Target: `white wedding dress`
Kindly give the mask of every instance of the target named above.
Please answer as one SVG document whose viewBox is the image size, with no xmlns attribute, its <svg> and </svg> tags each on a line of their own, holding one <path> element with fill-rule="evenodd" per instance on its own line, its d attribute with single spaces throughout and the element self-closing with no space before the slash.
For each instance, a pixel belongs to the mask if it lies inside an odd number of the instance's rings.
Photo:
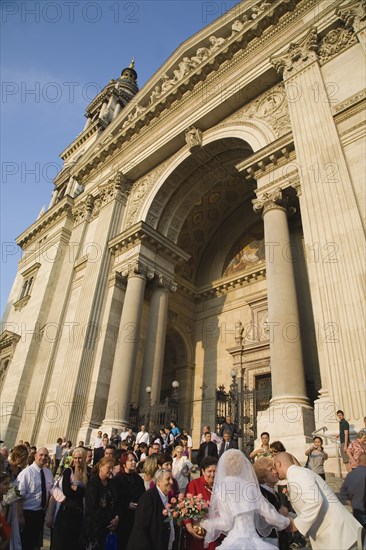
<svg viewBox="0 0 366 550">
<path fill-rule="evenodd" d="M 223 550 L 274 550 L 274 545 L 265 541 L 261 537 L 267 537 L 274 527 L 279 530 L 285 529 L 291 520 L 279 514 L 273 506 L 262 496 L 255 473 L 251 464 L 245 456 L 239 451 L 233 449 L 225 452 L 219 460 L 217 472 L 212 493 L 208 523 L 205 539 L 208 543 L 217 539 L 222 532 L 226 536 L 219 548 Z"/>
</svg>

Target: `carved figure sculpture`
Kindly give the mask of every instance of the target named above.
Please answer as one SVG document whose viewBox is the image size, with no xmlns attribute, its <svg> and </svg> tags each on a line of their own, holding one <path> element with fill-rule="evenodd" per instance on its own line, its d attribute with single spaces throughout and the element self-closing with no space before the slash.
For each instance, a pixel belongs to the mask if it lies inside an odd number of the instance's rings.
<svg viewBox="0 0 366 550">
<path fill-rule="evenodd" d="M 162 93 L 164 93 L 166 92 L 174 86 L 174 79 L 170 79 L 167 74 L 164 74 L 162 78 L 162 85 L 161 89 Z"/>
<path fill-rule="evenodd" d="M 151 104 L 157 99 L 161 96 L 160 86 L 158 85 L 157 84 L 151 94 L 150 99 L 150 104 Z"/>
<path fill-rule="evenodd" d="M 237 321 L 235 324 L 235 342 L 237 345 L 241 345 L 243 341 L 243 336 L 244 328 L 241 321 Z"/>
<path fill-rule="evenodd" d="M 209 38 L 210 44 L 211 42 L 210 52 L 213 53 L 217 51 L 222 46 L 225 41 L 225 39 L 223 38 L 218 38 L 214 36 L 212 36 Z"/>
<path fill-rule="evenodd" d="M 210 55 L 210 50 L 209 52 L 208 48 L 203 47 L 198 49 L 195 56 L 191 57 L 191 63 L 192 63 L 196 66 L 200 64 Z"/>
<path fill-rule="evenodd" d="M 191 70 L 195 68 L 195 66 L 188 57 L 183 57 L 182 61 L 179 63 L 178 68 L 173 71 L 174 75 L 176 81 L 179 81 L 183 79 L 183 77 L 187 75 Z"/>
<path fill-rule="evenodd" d="M 202 146 L 202 132 L 194 126 L 191 126 L 185 130 L 185 136 L 186 142 L 191 152 L 194 149 Z"/>
</svg>

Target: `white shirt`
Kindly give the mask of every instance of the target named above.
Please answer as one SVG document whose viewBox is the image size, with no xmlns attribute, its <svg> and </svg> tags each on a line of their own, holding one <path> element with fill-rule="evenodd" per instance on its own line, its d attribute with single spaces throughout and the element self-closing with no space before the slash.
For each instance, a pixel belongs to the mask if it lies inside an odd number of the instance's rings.
<svg viewBox="0 0 366 550">
<path fill-rule="evenodd" d="M 101 437 L 95 437 L 94 444 L 94 449 L 101 448 L 103 444 L 103 442 L 102 444 L 103 438 Z"/>
<path fill-rule="evenodd" d="M 23 498 L 23 510 L 38 511 L 42 509 L 41 502 L 42 498 L 41 469 L 35 462 L 21 471 L 18 476 L 15 483 L 19 490 L 19 491 Z M 51 488 L 54 482 L 54 478 L 51 472 L 48 468 L 43 468 L 45 478 L 47 495 L 46 500 L 48 502 L 50 488 Z"/>
<path fill-rule="evenodd" d="M 126 432 L 122 432 L 120 433 L 121 441 L 125 441 L 129 434 L 128 435 L 128 431 L 124 431 Z"/>
<path fill-rule="evenodd" d="M 175 539 L 174 524 L 173 520 L 171 520 L 170 523 L 170 533 L 169 537 L 168 550 L 171 550 Z M 168 496 L 163 493 L 157 485 L 156 485 L 159 495 L 163 503 L 165 510 L 168 503 Z"/>
<path fill-rule="evenodd" d="M 144 431 L 146 432 L 139 431 L 136 437 L 136 444 L 145 443 L 148 445 L 149 445 L 149 436 L 148 432 Z"/>
<path fill-rule="evenodd" d="M 192 448 L 193 447 L 193 443 L 192 438 L 191 436 L 187 434 L 186 436 L 188 440 L 187 446 L 188 448 Z"/>
</svg>

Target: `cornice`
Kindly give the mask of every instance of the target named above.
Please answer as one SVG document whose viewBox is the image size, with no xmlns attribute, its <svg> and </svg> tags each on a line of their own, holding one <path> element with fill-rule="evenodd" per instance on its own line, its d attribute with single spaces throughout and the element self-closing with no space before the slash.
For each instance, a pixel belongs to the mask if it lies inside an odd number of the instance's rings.
<svg viewBox="0 0 366 550">
<path fill-rule="evenodd" d="M 33 224 L 16 239 L 16 243 L 23 249 L 27 246 L 43 231 L 56 223 L 60 218 L 71 215 L 71 211 L 75 201 L 70 196 L 65 196 L 62 200 L 57 203 L 49 210 L 44 213 L 42 217 Z"/>
<path fill-rule="evenodd" d="M 336 115 L 335 118 L 337 122 L 341 122 L 356 113 L 364 110 L 364 105 L 363 103 L 366 98 L 366 90 L 362 90 L 354 94 L 343 101 L 333 106 L 333 113 Z M 344 112 L 347 111 L 347 114 Z"/>
<path fill-rule="evenodd" d="M 178 293 L 182 295 L 190 298 L 197 302 L 199 302 L 218 297 L 224 296 L 229 293 L 242 287 L 264 280 L 266 277 L 266 270 L 265 263 L 263 263 L 255 268 L 249 269 L 239 274 L 232 275 L 215 280 L 209 285 L 198 287 L 178 276 L 176 276 L 176 281 L 178 284 Z"/>
<path fill-rule="evenodd" d="M 294 157 L 295 146 L 294 143 L 292 133 L 288 133 L 259 151 L 242 162 L 236 165 L 237 170 L 245 175 L 246 179 L 256 179 L 260 176 L 264 175 L 275 167 L 288 163 L 289 160 Z"/>
<path fill-rule="evenodd" d="M 160 254 L 165 255 L 175 262 L 188 261 L 191 256 L 185 252 L 171 241 L 144 222 L 141 221 L 109 241 L 108 246 L 111 252 L 114 253 L 127 251 L 140 244 L 144 244 L 149 248 Z"/>
</svg>

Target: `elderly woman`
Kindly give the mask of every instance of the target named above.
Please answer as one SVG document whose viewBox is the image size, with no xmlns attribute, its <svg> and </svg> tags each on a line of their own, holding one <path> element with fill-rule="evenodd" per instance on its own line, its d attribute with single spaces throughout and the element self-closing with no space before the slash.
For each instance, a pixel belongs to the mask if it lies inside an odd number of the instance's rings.
<svg viewBox="0 0 366 550">
<path fill-rule="evenodd" d="M 81 537 L 83 524 L 84 506 L 84 499 L 88 478 L 86 460 L 86 450 L 80 447 L 75 449 L 72 454 L 72 461 L 71 466 L 64 469 L 62 477 L 62 490 L 66 498 L 59 508 L 56 515 L 52 537 L 51 550 L 63 550 L 66 548 L 69 550 L 79 550 L 81 545 Z"/>
<path fill-rule="evenodd" d="M 172 468 L 173 476 L 177 481 L 181 492 L 184 493 L 187 485 L 189 482 L 189 476 L 190 470 L 193 466 L 193 465 L 186 456 L 183 456 L 183 447 L 179 445 L 175 447 L 173 454 L 173 463 Z"/>
<path fill-rule="evenodd" d="M 86 550 L 104 550 L 105 548 L 107 533 L 116 531 L 119 521 L 118 497 L 116 493 L 115 486 L 112 482 L 114 464 L 114 460 L 109 458 L 103 457 L 95 466 L 87 486 L 85 497 L 84 541 Z"/>
<path fill-rule="evenodd" d="M 217 458 L 208 456 L 202 459 L 201 465 L 202 475 L 194 480 L 190 481 L 185 491 L 195 496 L 201 494 L 204 500 L 210 502 L 217 466 Z M 184 523 L 186 530 L 186 547 L 192 550 L 204 550 L 204 536 L 198 534 L 194 528 L 192 520 L 186 520 Z M 213 550 L 216 548 L 218 541 L 209 543 L 208 550 Z"/>
<path fill-rule="evenodd" d="M 121 455 L 120 462 L 120 472 L 116 476 L 113 481 L 115 483 L 118 496 L 120 503 L 120 512 L 121 510 L 120 522 L 117 529 L 118 545 L 118 550 L 126 550 L 132 527 L 134 522 L 135 514 L 140 498 L 145 492 L 144 482 L 141 477 L 136 471 L 136 458 L 133 452 L 126 452 Z"/>
<path fill-rule="evenodd" d="M 349 458 L 351 467 L 352 469 L 356 468 L 359 464 L 358 460 L 361 453 L 366 453 L 366 434 L 365 430 L 362 430 L 357 433 L 356 440 L 352 441 L 346 451 Z"/>
<path fill-rule="evenodd" d="M 278 480 L 278 475 L 272 459 L 268 457 L 261 457 L 253 465 L 255 473 L 256 474 L 262 495 L 283 515 L 288 516 L 288 509 L 282 506 L 279 496 L 274 488 Z M 277 531 L 274 528 L 265 540 L 266 540 L 282 550 L 289 550 L 289 534 L 285 531 Z"/>
</svg>

